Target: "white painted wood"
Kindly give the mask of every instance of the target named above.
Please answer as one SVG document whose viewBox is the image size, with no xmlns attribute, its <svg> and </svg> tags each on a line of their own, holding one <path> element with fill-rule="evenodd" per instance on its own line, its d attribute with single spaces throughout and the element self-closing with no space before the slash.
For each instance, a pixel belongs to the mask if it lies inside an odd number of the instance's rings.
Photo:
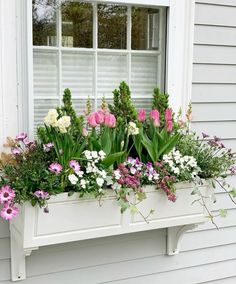
<svg viewBox="0 0 236 284">
<path fill-rule="evenodd" d="M 236 8 L 236 4 L 235 0 L 196 0 L 196 3 L 199 3 L 212 4 L 226 6 L 235 6 Z"/>
<path fill-rule="evenodd" d="M 195 23 L 197 24 L 216 25 L 223 26 L 236 27 L 236 7 L 221 6 L 215 5 L 196 4 L 196 12 Z"/>
<path fill-rule="evenodd" d="M 194 36 L 195 40 L 194 39 L 195 43 L 200 44 L 204 44 L 230 46 L 236 46 L 236 31 L 235 27 L 231 28 L 232 27 L 216 26 L 195 25 L 195 32 Z"/>
<path fill-rule="evenodd" d="M 0 261 L 4 259 L 6 259 L 10 258 L 10 249 L 9 238 L 0 238 Z"/>
<path fill-rule="evenodd" d="M 25 255 L 30 255 L 31 251 L 36 249 L 41 246 L 107 236 L 116 235 L 161 228 L 180 226 L 181 234 L 173 230 L 168 231 L 168 254 L 177 253 L 179 249 L 178 244 L 179 239 L 183 232 L 193 227 L 185 227 L 182 225 L 198 224 L 206 221 L 207 211 L 198 203 L 192 203 L 200 197 L 191 194 L 193 188 L 191 184 L 187 183 L 180 183 L 176 185 L 178 202 L 172 203 L 167 200 L 164 192 L 155 190 L 154 186 L 146 186 L 145 190 L 148 198 L 138 207 L 144 216 L 147 216 L 150 209 L 158 210 L 150 218 L 148 223 L 138 216 L 126 214 L 121 215 L 117 206 L 114 194 L 111 191 L 102 201 L 101 207 L 95 199 L 85 199 L 79 200 L 78 193 L 69 198 L 65 192 L 49 199 L 49 214 L 43 213 L 41 208 L 33 207 L 27 203 L 22 206 L 20 215 L 10 224 L 11 238 L 12 281 L 25 279 L 26 275 L 25 270 Z M 207 196 L 211 193 L 207 183 L 199 188 L 202 192 L 203 196 Z M 82 216 L 85 211 L 88 213 L 82 218 L 78 219 L 78 216 Z M 206 198 L 205 203 L 210 207 L 209 199 Z"/>
<path fill-rule="evenodd" d="M 218 82 L 225 83 L 236 83 L 236 65 L 219 65 L 199 64 L 194 64 L 193 69 L 193 82 L 196 83 L 220 83 Z"/>
<path fill-rule="evenodd" d="M 193 104 L 193 119 L 195 122 L 198 121 L 229 121 L 236 120 L 236 113 L 235 111 L 236 107 L 236 103 L 231 102 L 229 103 L 197 103 Z"/>
<path fill-rule="evenodd" d="M 219 46 L 199 45 L 195 45 L 194 50 L 194 63 L 204 63 L 225 64 L 236 64 L 236 47 L 224 46 Z"/>
<path fill-rule="evenodd" d="M 236 139 L 236 123 L 235 121 L 231 121 L 227 122 L 218 121 L 216 122 L 192 122 L 191 126 L 193 130 L 194 130 L 199 134 L 197 135 L 201 136 L 203 130 L 211 136 L 216 135 L 220 136 L 223 139 Z"/>
<path fill-rule="evenodd" d="M 216 103 L 221 102 L 219 103 L 230 102 L 236 102 L 236 84 L 207 84 L 195 83 L 197 84 L 193 84 L 192 93 L 192 102 L 195 103 L 195 102 L 200 103 L 200 102 L 205 103 Z"/>
<path fill-rule="evenodd" d="M 213 284 L 223 284 L 221 283 L 228 284 L 235 284 L 236 282 L 236 277 L 231 277 L 227 278 L 221 279 L 215 281 L 205 282 L 202 283 Z M 223 281 L 225 282 L 222 282 Z"/>
</svg>

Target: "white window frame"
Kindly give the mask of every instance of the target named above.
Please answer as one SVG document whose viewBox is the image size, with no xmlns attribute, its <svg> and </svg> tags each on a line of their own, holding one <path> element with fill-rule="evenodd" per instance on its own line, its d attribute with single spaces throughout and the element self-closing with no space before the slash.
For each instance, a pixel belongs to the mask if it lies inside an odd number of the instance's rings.
<svg viewBox="0 0 236 284">
<path fill-rule="evenodd" d="M 85 2 L 97 2 L 123 4 L 145 6 L 156 8 L 162 6 L 168 8 L 167 19 L 167 33 L 166 56 L 165 90 L 170 96 L 170 102 L 175 111 L 178 111 L 181 106 L 183 113 L 186 109 L 191 97 L 192 83 L 193 43 L 194 27 L 194 16 L 195 0 L 145 0 L 145 4 L 143 0 L 108 0 L 98 1 L 94 0 Z M 33 60 L 32 37 L 32 13 L 30 0 L 17 1 L 17 37 L 18 79 L 18 97 L 20 118 L 19 127 L 23 130 L 27 131 L 33 137 L 33 128 L 30 122 L 33 118 L 34 112 L 32 99 L 33 89 Z"/>
</svg>

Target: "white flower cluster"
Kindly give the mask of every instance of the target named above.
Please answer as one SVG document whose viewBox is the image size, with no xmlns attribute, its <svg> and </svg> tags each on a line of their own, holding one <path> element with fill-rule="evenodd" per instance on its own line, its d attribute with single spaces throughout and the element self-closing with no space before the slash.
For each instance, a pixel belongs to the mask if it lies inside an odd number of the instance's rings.
<svg viewBox="0 0 236 284">
<path fill-rule="evenodd" d="M 101 151 L 97 152 L 98 151 L 89 151 L 87 150 L 83 152 L 83 153 L 86 159 L 85 169 L 84 172 L 80 170 L 81 171 L 76 172 L 76 174 L 70 174 L 68 177 L 69 181 L 74 185 L 78 183 L 79 183 L 80 188 L 85 189 L 89 186 L 89 187 L 93 186 L 97 188 L 98 192 L 102 192 L 102 189 L 105 184 L 110 186 L 113 182 L 112 181 L 112 177 L 108 175 L 106 171 L 100 167 L 99 162 L 103 160 L 106 156 L 105 152 Z"/>
<path fill-rule="evenodd" d="M 198 167 L 196 159 L 192 156 L 184 156 L 177 150 L 173 149 L 168 155 L 164 155 L 163 158 L 164 163 L 168 164 L 172 173 L 178 177 L 178 176 L 182 176 L 187 175 L 192 179 L 196 177 L 200 170 L 200 168 Z"/>
<path fill-rule="evenodd" d="M 61 118 L 57 119 L 58 117 L 58 113 L 56 109 L 50 109 L 48 112 L 47 116 L 44 118 L 44 122 L 47 126 L 58 127 L 60 132 L 62 133 L 66 133 L 67 132 L 67 128 L 71 125 L 71 120 L 70 116 L 62 116 Z"/>
<path fill-rule="evenodd" d="M 128 129 L 128 134 L 131 135 L 135 135 L 139 134 L 139 129 L 135 123 L 133 122 L 129 122 Z"/>
</svg>

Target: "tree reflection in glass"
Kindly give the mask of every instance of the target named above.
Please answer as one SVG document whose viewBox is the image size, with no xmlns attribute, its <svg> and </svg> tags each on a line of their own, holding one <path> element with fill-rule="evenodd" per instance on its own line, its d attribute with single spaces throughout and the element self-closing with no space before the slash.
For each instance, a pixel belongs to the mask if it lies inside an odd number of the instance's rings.
<svg viewBox="0 0 236 284">
<path fill-rule="evenodd" d="M 93 9 L 92 4 L 86 3 L 71 2 L 67 2 L 62 5 L 62 46 L 70 47 L 74 47 L 93 48 Z"/>
<path fill-rule="evenodd" d="M 33 45 L 40 46 L 56 46 L 57 44 L 56 20 L 56 13 L 57 5 L 55 1 L 53 0 L 32 0 L 32 4 L 33 38 Z"/>
<path fill-rule="evenodd" d="M 159 46 L 159 10 L 155 9 L 145 8 L 141 8 L 133 7 L 132 10 L 132 36 L 131 45 L 133 50 L 157 50 Z"/>
<path fill-rule="evenodd" d="M 98 48 L 117 49 L 126 49 L 127 35 L 127 7 L 123 6 L 108 4 L 99 4 L 98 7 Z"/>
</svg>

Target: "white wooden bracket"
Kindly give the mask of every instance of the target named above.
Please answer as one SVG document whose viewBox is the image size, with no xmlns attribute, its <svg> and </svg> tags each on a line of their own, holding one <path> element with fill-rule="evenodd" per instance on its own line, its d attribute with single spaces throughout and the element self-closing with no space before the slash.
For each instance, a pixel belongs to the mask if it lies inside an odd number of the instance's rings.
<svg viewBox="0 0 236 284">
<path fill-rule="evenodd" d="M 38 249 L 38 247 L 34 247 L 26 249 L 24 249 L 22 244 L 21 239 L 17 239 L 14 234 L 11 233 L 11 239 L 10 243 L 11 249 L 11 277 L 12 281 L 17 281 L 26 279 L 26 264 L 25 257 L 31 255 L 32 251 Z"/>
<path fill-rule="evenodd" d="M 187 231 L 195 229 L 199 224 L 188 224 L 190 225 L 186 225 L 171 227 L 167 228 L 167 255 L 172 256 L 170 255 L 175 255 L 179 254 L 180 248 L 179 250 L 179 245 L 180 241 L 182 238 L 183 234 Z"/>
</svg>

